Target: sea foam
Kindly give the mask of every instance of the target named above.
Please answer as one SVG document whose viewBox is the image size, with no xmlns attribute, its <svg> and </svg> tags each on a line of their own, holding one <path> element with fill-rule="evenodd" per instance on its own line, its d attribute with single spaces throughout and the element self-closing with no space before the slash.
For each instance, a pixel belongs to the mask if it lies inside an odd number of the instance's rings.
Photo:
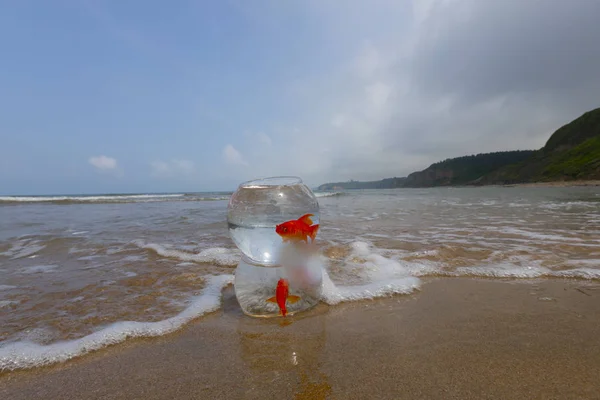
<svg viewBox="0 0 600 400">
<path fill-rule="evenodd" d="M 5 345 L 0 348 L 0 371 L 8 371 L 45 366 L 68 360 L 105 347 L 125 341 L 127 338 L 160 336 L 175 331 L 188 322 L 205 314 L 217 310 L 220 306 L 222 289 L 233 282 L 233 275 L 218 275 L 208 277 L 207 284 L 201 295 L 193 298 L 190 305 L 178 315 L 161 321 L 151 322 L 121 321 L 110 325 L 103 329 L 78 339 L 58 342 L 47 345 L 42 345 L 29 341 L 21 341 Z"/>
<path fill-rule="evenodd" d="M 132 200 L 155 199 L 165 198 L 164 199 L 183 197 L 185 194 L 164 194 L 158 195 L 142 194 L 140 195 L 112 195 L 90 196 L 0 196 L 0 202 L 22 202 L 26 203 L 33 202 L 60 202 L 64 201 L 83 202 L 96 202 L 111 201 Z"/>
<path fill-rule="evenodd" d="M 199 253 L 192 253 L 169 248 L 165 245 L 150 243 L 145 243 L 139 239 L 131 242 L 141 248 L 152 250 L 161 256 L 165 257 L 174 258 L 185 262 L 212 263 L 224 266 L 235 266 L 239 262 L 241 253 L 237 249 L 221 248 L 220 247 L 210 248 L 203 250 Z"/>
<path fill-rule="evenodd" d="M 376 249 L 367 242 L 355 241 L 350 244 L 350 253 L 346 259 L 348 265 L 354 264 L 357 273 L 363 283 L 355 285 L 336 285 L 331 279 L 327 271 L 323 271 L 322 301 L 330 305 L 334 305 L 343 302 L 372 299 L 397 294 L 408 294 L 420 288 L 421 282 L 419 278 L 412 275 L 410 270 L 398 261 L 378 254 Z M 364 263 L 358 264 L 351 261 L 357 257 L 363 259 Z"/>
<path fill-rule="evenodd" d="M 323 271 L 322 301 L 330 305 L 334 305 L 343 302 L 362 300 L 367 300 L 397 294 L 408 294 L 420 288 L 420 279 L 415 277 L 409 277 L 392 279 L 385 281 L 375 281 L 361 285 L 345 286 L 336 286 L 331 279 L 326 271 Z"/>
</svg>

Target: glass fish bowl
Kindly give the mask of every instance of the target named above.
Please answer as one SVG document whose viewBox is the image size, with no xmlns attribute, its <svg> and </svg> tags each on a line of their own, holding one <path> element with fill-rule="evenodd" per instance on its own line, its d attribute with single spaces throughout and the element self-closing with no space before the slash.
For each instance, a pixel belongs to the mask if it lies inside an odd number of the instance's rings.
<svg viewBox="0 0 600 400">
<path fill-rule="evenodd" d="M 229 202 L 227 216 L 229 233 L 232 240 L 244 255 L 236 268 L 234 285 L 237 299 L 243 311 L 248 315 L 262 317 L 294 315 L 296 312 L 309 309 L 317 304 L 321 296 L 322 276 L 322 263 L 315 244 L 320 225 L 318 200 L 312 191 L 297 177 L 281 176 L 254 180 L 242 183 L 232 195 Z"/>
</svg>

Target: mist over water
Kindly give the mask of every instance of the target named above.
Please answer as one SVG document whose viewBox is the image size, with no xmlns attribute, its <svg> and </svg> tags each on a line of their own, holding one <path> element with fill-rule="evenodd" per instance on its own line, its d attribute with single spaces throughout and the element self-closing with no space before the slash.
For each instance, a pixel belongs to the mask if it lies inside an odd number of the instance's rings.
<svg viewBox="0 0 600 400">
<path fill-rule="evenodd" d="M 220 289 L 229 284 L 241 255 L 228 237 L 226 217 L 228 195 L 223 193 L 161 195 L 0 198 L 0 371 L 59 362 L 132 336 L 157 336 L 179 328 L 191 320 L 220 307 Z M 322 302 L 329 304 L 424 290 L 422 276 L 477 276 L 493 279 L 520 278 L 600 280 L 600 188 L 588 187 L 553 188 L 485 187 L 353 191 L 319 194 L 321 228 L 317 237 L 325 267 Z"/>
</svg>

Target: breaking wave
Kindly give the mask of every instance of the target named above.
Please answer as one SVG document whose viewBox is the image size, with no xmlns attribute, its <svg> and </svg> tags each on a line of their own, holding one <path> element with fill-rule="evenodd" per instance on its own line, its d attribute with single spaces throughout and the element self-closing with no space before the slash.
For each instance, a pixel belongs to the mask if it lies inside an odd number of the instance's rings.
<svg viewBox="0 0 600 400">
<path fill-rule="evenodd" d="M 110 203 L 133 203 L 179 201 L 217 201 L 228 200 L 229 196 L 222 195 L 200 194 L 147 194 L 125 195 L 109 195 L 87 196 L 0 196 L 0 204 L 18 204 L 37 203 L 60 204 L 66 205 L 71 204 L 84 204 L 91 203 L 95 204 Z"/>
<path fill-rule="evenodd" d="M 21 341 L 0 347 L 0 371 L 9 371 L 46 366 L 71 359 L 108 346 L 122 342 L 129 338 L 161 336 L 176 331 L 190 321 L 203 315 L 219 309 L 221 302 L 221 292 L 223 288 L 233 282 L 233 275 L 210 276 L 202 294 L 194 298 L 189 306 L 176 316 L 161 321 L 150 322 L 123 321 L 114 323 L 105 328 L 79 339 L 58 342 L 47 345 L 42 345 L 29 341 Z"/>
</svg>

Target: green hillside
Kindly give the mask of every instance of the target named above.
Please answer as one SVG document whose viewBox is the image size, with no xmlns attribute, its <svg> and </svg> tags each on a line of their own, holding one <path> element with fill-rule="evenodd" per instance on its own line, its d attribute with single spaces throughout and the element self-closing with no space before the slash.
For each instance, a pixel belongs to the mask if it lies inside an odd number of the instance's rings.
<svg viewBox="0 0 600 400">
<path fill-rule="evenodd" d="M 583 115 L 570 123 L 560 128 L 551 135 L 543 149 L 546 151 L 554 151 L 575 146 L 591 138 L 600 136 L 600 108 L 584 113 Z"/>
<path fill-rule="evenodd" d="M 449 159 L 439 162 L 433 164 L 425 170 L 411 173 L 406 179 L 402 187 L 423 187 L 436 186 L 463 185 L 468 184 L 504 166 L 521 162 L 532 156 L 536 152 L 529 150 L 520 150 L 516 151 L 509 151 L 489 153 L 484 153 Z"/>
<path fill-rule="evenodd" d="M 412 173 L 405 178 L 390 178 L 379 181 L 363 182 L 354 181 L 323 184 L 318 190 L 418 187 L 465 185 L 509 184 L 574 180 L 600 180 L 600 107 L 586 113 L 555 131 L 548 140 L 543 148 L 536 150 L 521 150 L 479 154 L 448 159 L 433 164 L 424 170 Z"/>
<path fill-rule="evenodd" d="M 555 131 L 543 148 L 537 151 L 529 158 L 521 162 L 498 169 L 483 177 L 478 183 L 483 184 L 502 184 L 578 180 L 587 180 L 600 179 L 600 108 L 587 112 L 578 118 Z"/>
</svg>

